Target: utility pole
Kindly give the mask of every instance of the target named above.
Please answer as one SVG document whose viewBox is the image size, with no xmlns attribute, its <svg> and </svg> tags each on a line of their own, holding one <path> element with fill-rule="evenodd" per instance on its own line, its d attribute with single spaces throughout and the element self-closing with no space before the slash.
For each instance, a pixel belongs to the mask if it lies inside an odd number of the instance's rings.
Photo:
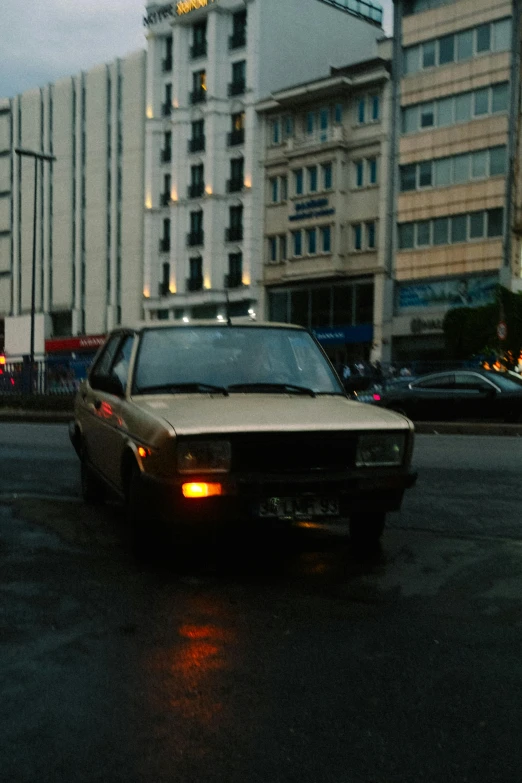
<svg viewBox="0 0 522 783">
<path fill-rule="evenodd" d="M 34 354 L 35 330 L 36 287 L 36 246 L 37 224 L 37 204 L 38 182 L 38 168 L 39 162 L 47 161 L 51 162 L 57 159 L 55 156 L 29 150 L 19 148 L 15 148 L 15 153 L 20 156 L 32 157 L 34 160 L 34 202 L 33 225 L 32 269 L 31 308 L 30 341 L 29 374 L 29 393 L 33 393 Z"/>
</svg>

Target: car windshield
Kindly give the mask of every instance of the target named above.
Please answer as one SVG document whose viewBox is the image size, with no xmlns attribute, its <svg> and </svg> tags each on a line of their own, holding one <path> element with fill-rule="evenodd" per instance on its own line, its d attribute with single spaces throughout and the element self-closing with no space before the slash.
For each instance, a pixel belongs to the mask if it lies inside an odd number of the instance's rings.
<svg viewBox="0 0 522 783">
<path fill-rule="evenodd" d="M 160 393 L 226 391 L 237 393 L 262 392 L 306 394 L 345 394 L 329 364 L 310 335 L 305 331 L 274 327 L 223 326 L 149 328 L 142 334 L 134 373 L 133 393 Z"/>
</svg>

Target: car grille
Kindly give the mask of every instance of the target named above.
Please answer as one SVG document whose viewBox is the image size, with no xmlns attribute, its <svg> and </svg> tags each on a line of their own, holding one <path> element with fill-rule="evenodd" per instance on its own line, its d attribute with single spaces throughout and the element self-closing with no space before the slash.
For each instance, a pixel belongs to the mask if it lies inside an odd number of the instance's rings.
<svg viewBox="0 0 522 783">
<path fill-rule="evenodd" d="M 343 471 L 355 467 L 356 437 L 350 433 L 323 432 L 313 433 L 295 433 L 261 433 L 243 434 L 232 437 L 232 472 L 237 473 L 263 473 L 280 474 L 297 473 L 305 471 Z"/>
</svg>

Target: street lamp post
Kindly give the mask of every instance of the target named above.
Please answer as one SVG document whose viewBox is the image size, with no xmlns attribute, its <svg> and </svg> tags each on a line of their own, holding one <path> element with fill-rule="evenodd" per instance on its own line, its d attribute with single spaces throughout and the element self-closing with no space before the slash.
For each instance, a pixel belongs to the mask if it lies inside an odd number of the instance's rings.
<svg viewBox="0 0 522 783">
<path fill-rule="evenodd" d="M 34 202 L 33 225 L 32 267 L 31 306 L 30 338 L 29 377 L 29 392 L 33 393 L 34 352 L 35 332 L 36 285 L 36 244 L 37 222 L 37 203 L 38 181 L 38 165 L 39 161 L 46 161 L 50 162 L 56 160 L 55 156 L 20 148 L 15 148 L 15 153 L 20 156 L 32 157 L 34 160 Z"/>
</svg>

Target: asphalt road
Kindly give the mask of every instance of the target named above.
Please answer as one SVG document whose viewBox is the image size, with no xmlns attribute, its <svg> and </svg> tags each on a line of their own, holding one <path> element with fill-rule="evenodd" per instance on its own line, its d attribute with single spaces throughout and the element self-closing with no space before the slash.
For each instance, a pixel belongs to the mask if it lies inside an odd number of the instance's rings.
<svg viewBox="0 0 522 783">
<path fill-rule="evenodd" d="M 402 513 L 392 515 L 381 553 L 370 561 L 357 561 L 344 539 L 300 540 L 278 556 L 276 543 L 237 554 L 221 549 L 180 573 L 167 569 L 139 570 L 126 551 L 117 508 L 86 509 L 78 500 L 77 467 L 64 426 L 0 425 L 0 779 L 10 783 L 174 782 L 245 783 L 455 783 L 519 783 L 522 778 L 522 675 L 520 657 L 522 638 L 522 521 L 519 509 L 522 438 L 419 436 L 415 456 L 420 481 L 408 495 Z"/>
</svg>

